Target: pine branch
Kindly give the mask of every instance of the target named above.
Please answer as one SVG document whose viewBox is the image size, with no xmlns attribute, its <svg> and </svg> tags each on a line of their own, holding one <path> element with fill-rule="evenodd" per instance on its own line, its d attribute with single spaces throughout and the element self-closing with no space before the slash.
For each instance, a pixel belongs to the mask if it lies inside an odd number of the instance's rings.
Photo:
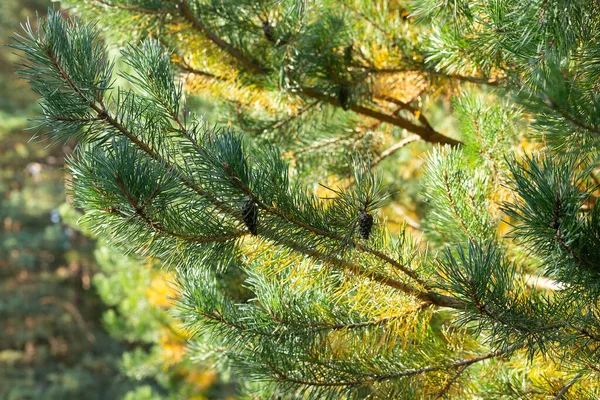
<svg viewBox="0 0 600 400">
<path fill-rule="evenodd" d="M 456 74 L 447 74 L 442 72 L 434 71 L 428 71 L 426 72 L 434 76 L 438 76 L 444 78 L 453 79 L 464 82 L 479 84 L 490 86 L 497 87 L 501 86 L 503 80 L 497 79 L 492 80 L 484 78 L 478 77 L 467 76 Z"/>
<path fill-rule="evenodd" d="M 139 204 L 137 200 L 131 195 L 123 181 L 118 174 L 115 173 L 115 179 L 122 193 L 127 199 L 129 203 L 134 210 L 136 215 L 141 219 L 153 230 L 161 234 L 192 243 L 205 243 L 224 242 L 240 238 L 251 234 L 247 231 L 237 232 L 222 236 L 200 236 L 182 235 L 160 225 L 159 223 L 148 216 L 145 211 L 146 206 L 151 200 L 153 196 L 151 196 L 146 200 L 145 204 Z M 111 208 L 105 211 L 111 214 L 117 215 L 129 220 L 130 216 L 115 208 Z M 159 187 L 156 188 L 156 194 L 160 191 Z"/>
<path fill-rule="evenodd" d="M 203 312 L 198 314 L 206 319 L 228 326 L 235 329 L 241 333 L 252 333 L 260 336 L 273 337 L 276 335 L 272 332 L 268 332 L 263 330 L 247 328 L 248 327 L 237 324 L 226 318 L 222 315 L 216 311 L 209 313 Z"/>
<path fill-rule="evenodd" d="M 459 145 L 461 142 L 443 135 L 432 129 L 425 127 L 419 126 L 401 117 L 388 115 L 372 109 L 355 104 L 350 105 L 351 110 L 359 114 L 379 120 L 404 129 L 417 134 L 425 141 L 432 143 L 448 144 L 454 146 Z M 312 98 L 320 100 L 335 106 L 339 106 L 339 102 L 337 98 L 321 93 L 315 89 L 307 87 L 299 88 L 300 93 Z"/>
<path fill-rule="evenodd" d="M 312 322 L 310 323 L 300 323 L 283 319 L 270 310 L 268 310 L 269 314 L 275 322 L 284 325 L 309 331 L 331 331 L 360 329 L 365 328 L 386 325 L 408 314 L 418 312 L 432 304 L 425 302 L 419 305 L 416 309 L 405 313 L 400 316 L 391 316 L 368 321 L 345 323 Z"/>
<path fill-rule="evenodd" d="M 267 205 L 252 192 L 250 188 L 243 184 L 239 178 L 235 176 L 230 168 L 227 165 L 225 168 L 228 172 L 237 186 L 261 208 L 267 212 L 278 216 L 298 227 L 317 235 L 343 243 L 347 239 L 308 225 L 287 214 L 278 208 Z M 388 263 L 413 279 L 420 284 L 424 284 L 423 280 L 417 276 L 415 272 L 408 269 L 403 265 L 389 256 L 382 252 L 371 248 L 357 242 L 349 243 L 358 250 L 371 254 Z"/>
<path fill-rule="evenodd" d="M 520 345 L 512 345 L 503 350 L 499 350 L 475 357 L 460 360 L 448 365 L 432 366 L 406 370 L 388 374 L 372 375 L 366 375 L 361 379 L 349 381 L 338 381 L 334 382 L 326 381 L 312 381 L 295 378 L 290 377 L 285 371 L 278 370 L 274 365 L 268 364 L 271 371 L 278 380 L 289 382 L 300 385 L 316 387 L 352 387 L 368 385 L 383 381 L 392 380 L 434 372 L 447 370 L 455 368 L 464 368 L 482 361 L 503 356 L 512 352 L 520 348 Z"/>
<path fill-rule="evenodd" d="M 319 251 L 313 249 L 301 247 L 289 240 L 283 239 L 277 242 L 297 252 L 340 268 L 361 277 L 366 278 L 378 283 L 398 290 L 409 295 L 415 296 L 423 301 L 431 303 L 441 307 L 447 307 L 460 309 L 463 305 L 458 301 L 450 297 L 428 292 L 423 292 L 407 284 L 393 279 L 386 275 L 369 270 L 355 263 L 329 254 L 325 254 Z"/>
<path fill-rule="evenodd" d="M 600 136 L 600 128 L 589 125 L 582 121 L 574 117 L 566 112 L 560 107 L 556 105 L 553 101 L 549 101 L 551 108 L 555 111 L 562 117 L 569 122 L 575 126 L 593 133 Z"/>
<path fill-rule="evenodd" d="M 71 89 L 76 93 L 108 124 L 122 134 L 152 159 L 163 165 L 169 170 L 185 185 L 210 202 L 215 208 L 241 222 L 241 216 L 239 210 L 232 209 L 225 203 L 219 200 L 196 184 L 175 165 L 167 161 L 158 153 L 131 132 L 110 113 L 102 98 L 90 101 L 71 79 L 68 74 L 60 65 L 58 60 L 50 50 L 46 48 L 47 55 Z M 305 249 L 293 242 L 272 239 L 275 243 L 279 243 L 315 258 L 344 267 L 357 274 L 402 291 L 414 295 L 422 300 L 444 307 L 463 308 L 462 303 L 452 298 L 430 292 L 422 292 L 400 282 L 393 280 L 386 276 L 368 271 L 358 265 L 333 258 L 315 250 Z M 280 217 L 297 226 L 314 234 L 338 241 L 342 243 L 344 239 L 306 224 L 287 215 L 277 208 L 268 206 L 259 199 L 245 186 L 236 177 L 235 181 L 245 193 L 249 195 L 264 210 Z M 354 243 L 355 247 L 360 250 L 371 254 L 405 273 L 422 285 L 423 281 L 412 271 L 407 269 L 400 263 L 380 251 L 370 248 L 359 243 Z M 181 133 L 186 134 L 185 129 Z"/>
<path fill-rule="evenodd" d="M 471 83 L 495 87 L 500 87 L 504 82 L 500 79 L 488 79 L 481 77 L 477 77 L 454 74 L 449 74 L 439 71 L 433 71 L 424 67 L 419 68 L 413 67 L 409 68 L 399 67 L 397 68 L 386 68 L 380 69 L 376 68 L 368 69 L 369 72 L 373 74 L 380 74 L 384 75 L 389 74 L 397 74 L 411 72 L 417 72 L 426 75 L 463 82 Z"/>
<path fill-rule="evenodd" d="M 180 8 L 182 16 L 191 23 L 194 28 L 202 32 L 217 46 L 233 57 L 235 59 L 240 62 L 251 71 L 259 75 L 264 75 L 268 73 L 268 70 L 256 61 L 250 59 L 240 51 L 210 30 L 208 28 L 199 17 L 197 17 L 191 9 L 188 0 L 183 0 L 180 4 Z"/>
<path fill-rule="evenodd" d="M 88 98 L 73 81 L 67 72 L 60 65 L 58 57 L 54 54 L 50 48 L 45 47 L 46 54 L 54 67 L 72 90 L 80 96 L 82 100 L 87 102 L 88 106 L 97 113 L 97 120 L 103 120 L 125 136 L 141 150 L 157 162 L 164 165 L 170 170 L 187 186 L 203 197 L 211 201 L 215 208 L 241 221 L 241 216 L 238 211 L 231 210 L 222 202 L 217 200 L 210 194 L 205 191 L 191 179 L 187 177 L 174 165 L 164 159 L 160 154 L 156 152 L 143 142 L 115 118 L 110 113 L 102 98 L 97 98 L 91 102 Z"/>
<path fill-rule="evenodd" d="M 428 127 L 420 127 L 407 120 L 400 117 L 393 117 L 359 105 L 354 104 L 350 107 L 354 112 L 389 123 L 420 135 L 426 141 L 434 143 L 449 144 L 454 146 L 461 143 L 454 139 L 445 136 Z M 213 43 L 227 52 L 253 72 L 262 75 L 268 74 L 268 70 L 247 57 L 241 52 L 207 29 L 200 19 L 196 18 L 190 8 L 187 0 L 183 0 L 181 4 L 181 10 L 186 19 L 191 22 L 195 28 L 205 33 Z M 338 99 L 325 95 L 314 89 L 307 87 L 299 88 L 300 93 L 317 100 L 324 101 L 335 106 L 340 106 Z"/>
</svg>

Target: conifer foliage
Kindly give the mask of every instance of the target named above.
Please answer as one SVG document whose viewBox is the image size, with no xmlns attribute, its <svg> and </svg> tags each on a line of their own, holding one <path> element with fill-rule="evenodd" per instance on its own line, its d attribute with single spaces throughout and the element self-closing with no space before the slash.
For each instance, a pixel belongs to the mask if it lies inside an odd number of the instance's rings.
<svg viewBox="0 0 600 400">
<path fill-rule="evenodd" d="M 24 55 L 23 74 L 42 98 L 43 124 L 50 127 L 53 140 L 80 139 L 80 146 L 69 162 L 70 191 L 87 224 L 108 241 L 176 269 L 180 299 L 178 313 L 193 336 L 189 353 L 243 377 L 245 393 L 260 398 L 598 398 L 600 363 L 600 208 L 595 180 L 599 106 L 597 81 L 599 20 L 596 2 L 416 1 L 405 7 L 397 2 L 262 1 L 95 1 L 81 2 L 81 11 L 89 17 L 100 10 L 133 27 L 122 35 L 154 36 L 123 47 L 121 81 L 94 24 L 65 19 L 53 11 L 36 32 L 27 25 L 14 46 Z M 413 240 L 405 228 L 393 233 L 385 219 L 387 206 L 403 198 L 385 186 L 381 161 L 417 139 L 437 144 L 426 159 L 422 181 L 426 208 L 421 241 Z M 202 88 L 220 99 L 219 110 L 230 119 L 232 127 L 214 128 L 190 111 L 182 93 L 201 84 L 178 80 L 182 69 L 202 78 Z M 460 142 L 438 132 L 418 106 L 428 90 L 431 99 L 452 95 Z M 350 158 L 331 150 L 329 163 L 306 156 L 307 147 L 323 149 L 332 143 L 351 152 Z M 396 136 L 397 145 L 380 153 L 374 142 Z M 410 97 L 403 99 L 388 93 L 399 80 Z M 313 191 L 308 177 L 322 176 L 322 186 Z M 329 173 L 345 178 L 336 186 L 325 180 Z M 541 137 L 544 141 L 524 142 L 525 132 Z M 123 29 L 102 18 L 115 36 Z M 474 85 L 453 91 L 456 80 Z M 364 140 L 365 146 L 340 146 Z M 310 169 L 321 169 L 317 176 L 304 173 Z"/>
</svg>

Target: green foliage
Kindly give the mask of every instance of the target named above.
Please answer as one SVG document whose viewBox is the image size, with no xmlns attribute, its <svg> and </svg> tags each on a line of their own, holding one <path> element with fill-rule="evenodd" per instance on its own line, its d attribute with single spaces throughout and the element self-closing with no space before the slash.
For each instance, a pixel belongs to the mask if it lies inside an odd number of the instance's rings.
<svg viewBox="0 0 600 400">
<path fill-rule="evenodd" d="M 508 0 L 499 1 L 447 2 L 436 8 L 432 1 L 415 1 L 415 13 L 433 22 L 435 34 L 430 37 L 428 63 L 437 70 L 453 73 L 476 69 L 486 76 L 493 76 L 506 82 L 516 100 L 535 116 L 534 127 L 552 150 L 578 152 L 591 150 L 590 146 L 596 147 L 599 129 L 598 74 L 599 46 L 596 39 L 600 30 L 599 3 L 592 1 L 537 1 L 525 2 Z"/>
<path fill-rule="evenodd" d="M 187 62 L 184 54 L 174 55 L 152 38 L 126 47 L 121 53 L 131 71 L 121 74 L 132 89 L 113 82 L 113 65 L 93 26 L 51 14 L 38 32 L 28 27 L 14 46 L 24 54 L 24 73 L 42 99 L 44 120 L 54 141 L 80 137 L 80 144 L 68 164 L 73 202 L 86 211 L 83 221 L 96 234 L 130 252 L 157 259 L 177 274 L 178 315 L 191 335 L 190 360 L 211 361 L 215 367 L 239 377 L 244 394 L 251 397 L 348 398 L 559 397 L 566 393 L 597 398 L 600 331 L 597 282 L 598 224 L 597 187 L 591 183 L 596 167 L 594 140 L 575 141 L 567 146 L 590 152 L 575 158 L 559 142 L 593 134 L 596 100 L 585 76 L 574 80 L 579 86 L 562 84 L 578 65 L 594 65 L 593 41 L 587 32 L 597 30 L 596 6 L 586 2 L 444 2 L 416 1 L 413 9 L 434 24 L 432 40 L 422 24 L 402 31 L 406 44 L 397 46 L 396 57 L 428 79 L 453 77 L 500 87 L 461 93 L 453 108 L 464 145 L 435 148 L 427 159 L 422 182 L 427 204 L 426 227 L 422 241 L 411 240 L 404 225 L 399 234 L 392 233 L 384 219 L 386 202 L 394 201 L 374 170 L 380 161 L 411 142 L 400 142 L 369 162 L 372 151 L 346 151 L 355 157 L 337 158 L 338 186 L 325 182 L 313 191 L 302 168 L 321 168 L 318 158 L 297 159 L 298 167 L 286 160 L 287 143 L 227 128 L 212 128 L 189 110 L 174 66 Z M 268 11 L 264 2 L 231 1 L 167 3 L 102 3 L 119 15 L 136 14 L 165 19 L 158 37 L 167 41 L 178 22 L 183 35 L 194 31 L 194 39 L 184 40 L 181 46 L 204 44 L 210 73 L 227 70 L 228 64 L 216 61 L 213 52 L 231 57 L 236 77 L 227 84 L 247 88 L 248 96 L 238 109 L 243 116 L 251 103 L 260 114 L 276 114 L 306 97 L 349 112 L 362 124 L 366 115 L 393 129 L 400 127 L 427 141 L 458 145 L 438 134 L 415 106 L 392 97 L 389 101 L 413 116 L 411 120 L 383 117 L 362 107 L 375 105 L 376 90 L 369 63 L 356 59 L 351 38 L 370 44 L 363 52 L 387 49 L 399 38 L 384 34 L 369 42 L 357 29 L 374 21 L 347 17 L 330 2 L 279 2 Z M 152 354 L 136 351 L 125 356 L 132 374 L 155 375 Z M 379 214 L 370 236 L 356 230 L 365 213 Z M 516 142 L 530 128 L 548 139 L 547 143 Z M 247 204 L 255 206 L 256 223 L 248 223 Z M 529 146 L 541 149 L 533 155 L 513 156 Z M 542 272 L 551 284 L 544 286 L 530 274 Z M 572 129 L 559 138 L 551 135 L 570 123 Z M 370 77 L 350 87 L 345 83 L 363 74 Z M 498 101 L 498 95 L 511 93 L 513 100 Z M 134 395 L 153 396 L 152 392 L 142 388 Z M 82 58 L 64 54 L 76 48 Z M 535 23 L 541 14 L 544 22 L 541 31 Z M 559 78 L 553 66 L 564 64 Z M 129 319 L 137 328 L 145 322 Z"/>
<path fill-rule="evenodd" d="M 558 162 L 547 156 L 534 155 L 526 157 L 520 162 L 514 161 L 509 165 L 519 198 L 514 203 L 506 205 L 506 212 L 516 223 L 514 232 L 516 237 L 529 245 L 544 261 L 547 268 L 546 273 L 564 282 L 569 282 L 572 290 L 576 291 L 579 296 L 591 296 L 594 300 L 598 295 L 599 254 L 593 250 L 599 247 L 598 201 L 591 196 L 596 186 L 585 185 L 591 170 L 583 159 L 571 157 L 562 159 Z M 584 213 L 579 212 L 586 203 L 590 209 Z M 573 268 L 574 263 L 578 268 Z"/>
</svg>

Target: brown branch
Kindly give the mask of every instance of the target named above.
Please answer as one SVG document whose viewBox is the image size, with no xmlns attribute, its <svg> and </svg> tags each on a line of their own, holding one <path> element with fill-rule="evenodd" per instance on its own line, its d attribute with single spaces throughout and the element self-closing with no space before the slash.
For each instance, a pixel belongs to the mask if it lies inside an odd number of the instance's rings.
<svg viewBox="0 0 600 400">
<path fill-rule="evenodd" d="M 159 187 L 156 188 L 153 193 L 144 203 L 140 205 L 137 199 L 132 196 L 120 176 L 116 172 L 114 174 L 117 185 L 129 203 L 134 209 L 136 214 L 151 227 L 154 231 L 186 241 L 190 242 L 201 243 L 224 242 L 227 241 L 248 235 L 250 232 L 235 232 L 227 235 L 221 236 L 197 237 L 199 236 L 183 235 L 179 234 L 167 228 L 163 227 L 146 215 L 145 208 L 160 191 Z M 117 210 L 112 209 L 108 212 L 125 217 L 128 216 Z"/>
<path fill-rule="evenodd" d="M 358 276 L 364 277 L 380 284 L 393 288 L 402 292 L 416 297 L 425 302 L 441 307 L 447 307 L 457 309 L 465 309 L 466 305 L 460 300 L 447 296 L 431 292 L 427 292 L 421 291 L 405 283 L 395 280 L 384 274 L 369 270 L 355 263 L 327 254 L 325 254 L 314 249 L 302 247 L 290 241 L 285 240 L 281 240 L 279 244 L 311 257 L 346 270 Z"/>
<path fill-rule="evenodd" d="M 150 218 L 140 209 L 136 210 L 136 215 L 140 217 L 151 229 L 158 233 L 191 243 L 207 243 L 224 242 L 250 235 L 248 231 L 236 232 L 221 236 L 205 236 L 183 235 L 162 226 Z M 125 219 L 130 219 L 131 217 L 120 210 L 112 208 L 103 211 L 115 215 Z"/>
<path fill-rule="evenodd" d="M 250 332 L 262 336 L 271 337 L 275 336 L 273 332 L 268 332 L 252 328 L 248 328 L 244 326 L 235 323 L 231 321 L 224 318 L 221 314 L 216 311 L 210 312 L 212 313 L 202 312 L 198 311 L 198 314 L 207 319 L 215 321 L 231 327 L 239 331 L 246 332 Z"/>
<path fill-rule="evenodd" d="M 353 323 L 346 323 L 334 324 L 323 322 L 317 322 L 304 324 L 291 321 L 282 320 L 276 315 L 270 312 L 269 313 L 274 321 L 279 324 L 300 328 L 310 331 L 332 330 L 330 331 L 358 329 L 373 326 L 384 325 L 398 317 L 390 317 L 382 318 L 377 320 Z"/>
<path fill-rule="evenodd" d="M 401 117 L 385 114 L 369 108 L 355 104 L 350 107 L 356 113 L 383 121 L 417 134 L 427 141 L 433 143 L 449 144 L 455 146 L 461 142 L 445 136 L 428 126 L 421 127 Z M 260 75 L 264 75 L 268 73 L 267 69 L 259 64 L 255 61 L 250 59 L 241 52 L 208 29 L 201 20 L 194 15 L 189 5 L 187 0 L 183 0 L 181 4 L 181 11 L 183 16 L 191 23 L 193 27 L 205 33 L 209 39 L 219 47 L 224 50 L 247 67 L 251 71 Z M 317 100 L 323 101 L 336 106 L 340 106 L 338 99 L 324 94 L 312 88 L 306 87 L 300 88 L 299 92 L 304 95 Z"/>
<path fill-rule="evenodd" d="M 447 74 L 442 72 L 432 71 L 423 66 L 422 68 L 406 68 L 402 67 L 396 68 L 387 68 L 381 69 L 375 68 L 369 71 L 370 72 L 376 74 L 391 74 L 411 72 L 419 72 L 423 74 L 441 77 L 448 79 L 453 79 L 458 81 L 498 87 L 502 84 L 502 79 L 488 79 L 480 77 L 467 76 L 455 74 Z"/>
<path fill-rule="evenodd" d="M 550 105 L 552 109 L 559 113 L 563 118 L 570 122 L 574 125 L 585 130 L 592 132 L 600 136 L 600 128 L 588 125 L 572 116 L 567 113 L 559 107 L 552 101 L 550 101 Z"/>
<path fill-rule="evenodd" d="M 105 121 L 115 129 L 125 136 L 141 150 L 147 154 L 153 159 L 159 163 L 163 164 L 167 169 L 172 171 L 179 180 L 202 197 L 210 201 L 216 209 L 240 221 L 242 220 L 241 215 L 238 210 L 232 210 L 223 202 L 215 198 L 209 193 L 204 190 L 191 179 L 182 173 L 178 167 L 164 159 L 160 154 L 156 152 L 134 134 L 128 130 L 114 117 L 110 115 L 106 106 L 101 98 L 96 99 L 96 101 L 90 101 L 85 94 L 81 91 L 61 65 L 50 49 L 46 48 L 45 51 L 54 66 L 68 86 L 85 101 L 89 104 L 87 105 L 98 114 L 97 118 Z"/>
<path fill-rule="evenodd" d="M 590 332 L 585 328 L 576 327 L 566 323 L 563 324 L 564 328 L 565 327 L 571 328 L 578 332 L 584 336 L 589 339 L 591 339 L 599 343 L 600 343 L 600 336 L 595 335 Z"/>
<path fill-rule="evenodd" d="M 415 68 L 406 68 L 401 67 L 397 68 L 374 68 L 368 69 L 368 72 L 379 75 L 393 74 L 397 74 L 411 72 L 418 72 L 422 73 L 423 71 L 421 69 Z"/>
<path fill-rule="evenodd" d="M 400 100 L 388 95 L 381 94 L 379 95 L 375 95 L 375 98 L 387 101 L 397 105 L 402 109 L 404 109 L 412 113 L 419 121 L 425 127 L 433 130 L 432 126 L 421 111 L 411 105 L 407 102 L 404 102 Z"/>
<path fill-rule="evenodd" d="M 574 250 L 570 248 L 564 240 L 560 226 L 560 221 L 562 210 L 561 203 L 558 192 L 556 192 L 555 195 L 554 211 L 552 223 L 551 228 L 555 230 L 555 236 L 560 248 L 572 257 L 572 259 L 578 263 L 581 267 L 587 267 L 588 264 L 576 254 Z"/>
<path fill-rule="evenodd" d="M 433 129 L 417 125 L 404 118 L 398 116 L 390 115 L 360 105 L 354 104 L 350 106 L 351 110 L 359 114 L 379 120 L 401 128 L 418 135 L 424 140 L 431 143 L 449 144 L 455 146 L 461 143 L 461 142 L 443 135 Z M 307 87 L 299 88 L 299 93 L 315 99 L 321 100 L 335 106 L 340 106 L 339 102 L 337 98 L 322 93 L 315 89 Z"/>
<path fill-rule="evenodd" d="M 216 45 L 241 63 L 252 72 L 260 75 L 264 75 L 268 73 L 267 69 L 256 61 L 249 58 L 236 48 L 217 35 L 208 28 L 199 17 L 196 16 L 190 7 L 188 0 L 182 0 L 179 6 L 179 13 L 196 29 L 202 32 Z M 353 105 L 351 109 L 360 114 L 386 122 L 420 135 L 426 141 L 433 143 L 449 144 L 454 146 L 461 143 L 457 140 L 444 136 L 428 126 L 420 127 L 400 117 L 390 116 L 380 112 L 358 105 Z M 301 92 L 309 97 L 325 101 L 334 105 L 339 106 L 339 102 L 335 99 L 318 92 L 310 88 L 302 88 Z M 187 70 L 200 75 L 212 77 L 211 74 L 191 68 L 184 68 Z M 143 9 L 131 8 L 135 11 L 143 12 Z M 156 10 L 162 13 L 167 13 L 167 11 L 161 10 Z M 109 3 L 104 4 L 108 5 L 117 6 Z M 151 9 L 145 11 L 154 12 Z M 101 0 L 94 1 L 102 2 Z"/>
<path fill-rule="evenodd" d="M 426 71 L 424 72 L 436 76 L 440 76 L 446 78 L 458 80 L 464 82 L 480 84 L 491 86 L 496 86 L 494 87 L 500 86 L 501 80 L 498 79 L 490 80 L 483 78 L 466 76 L 454 74 L 447 74 L 439 72 Z"/>
</svg>

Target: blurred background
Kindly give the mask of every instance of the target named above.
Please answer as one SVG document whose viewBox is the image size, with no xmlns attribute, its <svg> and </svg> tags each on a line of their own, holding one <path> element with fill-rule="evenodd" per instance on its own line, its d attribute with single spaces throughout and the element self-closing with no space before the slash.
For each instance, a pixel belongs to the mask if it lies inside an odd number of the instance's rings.
<svg viewBox="0 0 600 400">
<path fill-rule="evenodd" d="M 16 74 L 18 58 L 7 45 L 12 36 L 29 17 L 34 25 L 36 14 L 45 15 L 49 7 L 58 8 L 58 4 L 47 0 L 2 0 L 0 16 L 0 207 L 0 400 L 33 399 L 178 399 L 231 398 L 235 388 L 232 383 L 226 383 L 211 370 L 197 365 L 192 366 L 182 357 L 187 335 L 179 330 L 169 311 L 172 306 L 173 289 L 169 282 L 169 274 L 153 267 L 152 261 L 127 257 L 93 239 L 83 226 L 74 229 L 78 214 L 65 203 L 64 159 L 71 151 L 75 143 L 52 143 L 29 140 L 37 133 L 35 118 L 40 112 L 36 96 Z"/>
</svg>

